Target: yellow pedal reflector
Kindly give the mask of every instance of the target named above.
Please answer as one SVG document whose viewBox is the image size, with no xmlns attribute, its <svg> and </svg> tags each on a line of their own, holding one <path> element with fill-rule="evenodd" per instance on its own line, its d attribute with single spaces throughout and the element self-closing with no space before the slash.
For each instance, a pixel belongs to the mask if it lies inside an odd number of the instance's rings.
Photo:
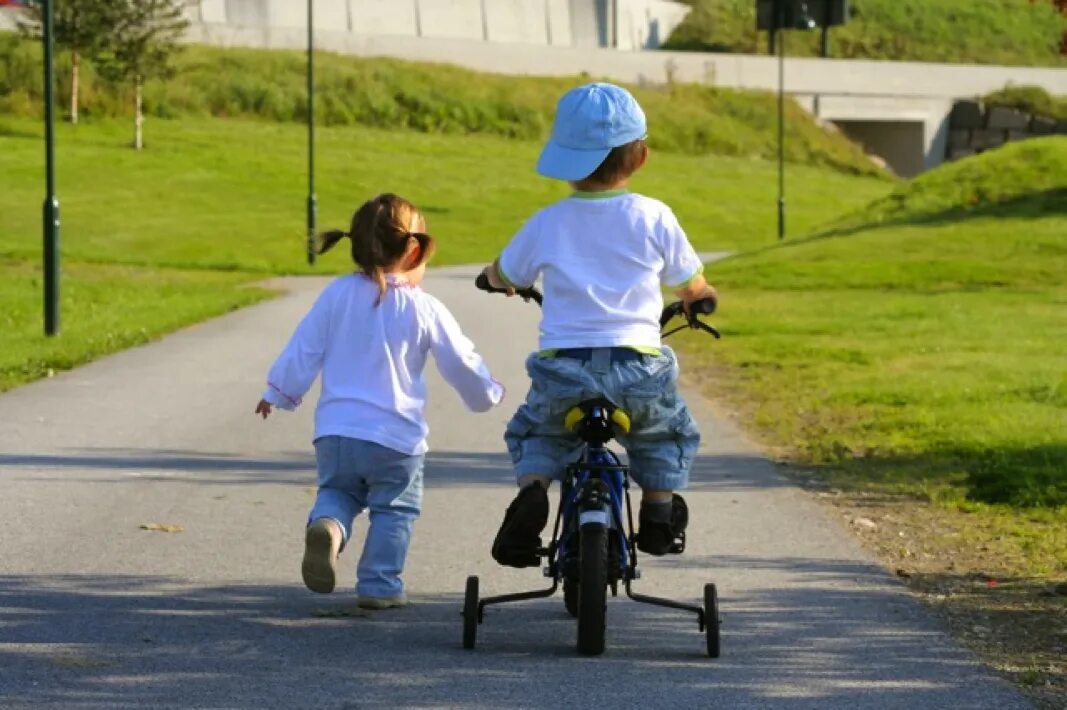
<svg viewBox="0 0 1067 710">
<path fill-rule="evenodd" d="M 627 413 L 621 409 L 615 409 L 611 416 L 613 422 L 615 423 L 622 433 L 629 433 L 631 425 L 630 419 Z"/>
<path fill-rule="evenodd" d="M 564 422 L 566 430 L 573 432 L 577 427 L 584 417 L 583 413 L 580 407 L 574 406 L 566 413 Z"/>
</svg>

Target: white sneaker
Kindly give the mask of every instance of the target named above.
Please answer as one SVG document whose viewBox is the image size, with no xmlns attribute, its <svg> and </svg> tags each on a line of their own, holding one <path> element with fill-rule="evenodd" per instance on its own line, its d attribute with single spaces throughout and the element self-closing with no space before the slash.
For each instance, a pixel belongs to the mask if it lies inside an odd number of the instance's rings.
<svg viewBox="0 0 1067 710">
<path fill-rule="evenodd" d="M 311 523 L 306 529 L 305 552 L 302 564 L 302 576 L 305 584 L 309 590 L 320 593 L 331 593 L 336 585 L 336 563 L 343 537 L 341 529 L 337 522 L 329 518 L 320 518 Z"/>
<path fill-rule="evenodd" d="M 357 599 L 357 606 L 362 609 L 375 610 L 382 610 L 392 608 L 404 607 L 409 603 L 405 595 L 402 594 L 398 597 L 374 597 L 362 596 Z"/>
</svg>

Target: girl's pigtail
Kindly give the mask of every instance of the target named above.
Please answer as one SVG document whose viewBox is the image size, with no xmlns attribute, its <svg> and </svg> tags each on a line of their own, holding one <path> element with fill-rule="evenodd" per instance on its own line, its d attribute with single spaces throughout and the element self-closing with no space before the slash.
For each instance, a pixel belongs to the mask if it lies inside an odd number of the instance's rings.
<svg viewBox="0 0 1067 710">
<path fill-rule="evenodd" d="M 351 235 L 349 233 L 339 230 L 330 230 L 318 234 L 316 238 L 316 247 L 315 251 L 319 254 L 323 254 L 332 248 L 342 239 Z"/>
</svg>

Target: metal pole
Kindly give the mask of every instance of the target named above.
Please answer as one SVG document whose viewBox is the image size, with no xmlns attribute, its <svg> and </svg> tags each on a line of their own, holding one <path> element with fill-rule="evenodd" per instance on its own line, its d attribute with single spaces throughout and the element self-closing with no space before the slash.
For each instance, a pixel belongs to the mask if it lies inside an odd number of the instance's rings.
<svg viewBox="0 0 1067 710">
<path fill-rule="evenodd" d="M 307 24 L 308 38 L 307 61 L 308 129 L 308 187 L 307 210 L 307 260 L 309 265 L 314 265 L 316 260 L 315 245 L 317 202 L 315 192 L 314 151 L 314 109 L 313 50 L 313 0 L 307 0 Z"/>
<path fill-rule="evenodd" d="M 785 35 L 784 27 L 785 15 L 785 2 L 778 2 L 779 11 L 777 24 L 778 28 L 777 48 L 779 56 L 778 129 L 778 239 L 783 241 L 785 234 L 785 194 L 784 171 L 784 113 L 785 99 L 784 95 Z"/>
<path fill-rule="evenodd" d="M 60 322 L 59 299 L 59 226 L 59 203 L 55 193 L 54 80 L 53 67 L 54 3 L 50 0 L 43 0 L 44 19 L 43 35 L 44 51 L 46 174 L 46 196 L 43 207 L 44 305 L 44 328 L 46 336 L 54 336 L 59 332 Z"/>
</svg>

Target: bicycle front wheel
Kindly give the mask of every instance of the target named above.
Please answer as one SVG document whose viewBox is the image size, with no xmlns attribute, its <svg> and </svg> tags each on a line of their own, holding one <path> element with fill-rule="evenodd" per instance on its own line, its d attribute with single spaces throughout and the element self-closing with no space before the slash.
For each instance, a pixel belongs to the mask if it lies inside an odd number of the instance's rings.
<svg viewBox="0 0 1067 710">
<path fill-rule="evenodd" d="M 580 582 L 578 588 L 578 631 L 577 648 L 580 653 L 588 655 L 599 655 L 605 650 L 606 601 L 607 597 L 608 530 L 604 526 L 596 524 L 583 527 L 580 532 Z"/>
</svg>

